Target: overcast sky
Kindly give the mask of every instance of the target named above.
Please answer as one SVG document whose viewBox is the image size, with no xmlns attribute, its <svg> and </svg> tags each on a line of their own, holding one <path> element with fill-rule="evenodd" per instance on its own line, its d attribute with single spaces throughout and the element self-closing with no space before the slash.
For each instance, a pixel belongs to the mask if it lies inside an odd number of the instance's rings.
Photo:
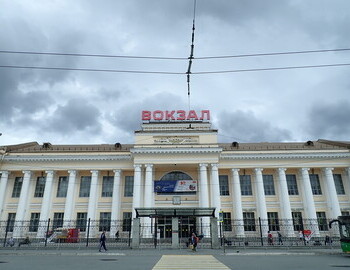
<svg viewBox="0 0 350 270">
<path fill-rule="evenodd" d="M 4 68 L 0 67 L 0 145 L 23 143 L 33 141 L 57 144 L 77 144 L 134 143 L 133 132 L 141 128 L 141 110 L 189 110 L 186 75 L 141 74 Z M 350 141 L 350 66 L 337 67 L 209 74 L 192 74 L 191 79 L 191 109 L 211 111 L 213 127 L 219 129 L 219 142 L 258 142 L 301 141 L 323 139 Z M 191 32 L 193 16 L 193 0 L 99 0 L 1 0 L 0 5 L 0 51 L 18 51 L 139 56 L 188 57 L 190 52 Z M 297 51 L 350 48 L 350 0 L 197 0 L 194 57 L 217 56 Z M 0 65 L 155 71 L 187 72 L 188 60 L 159 60 L 35 55 L 0 53 Z M 350 63 L 350 51 L 320 53 L 202 60 L 194 59 L 191 72 L 253 69 L 298 66 Z"/>
</svg>

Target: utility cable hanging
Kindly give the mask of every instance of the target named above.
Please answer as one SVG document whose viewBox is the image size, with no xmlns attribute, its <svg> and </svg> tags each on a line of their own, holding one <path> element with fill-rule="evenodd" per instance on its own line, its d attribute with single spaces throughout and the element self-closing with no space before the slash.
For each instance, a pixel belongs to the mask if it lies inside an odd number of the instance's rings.
<svg viewBox="0 0 350 270">
<path fill-rule="evenodd" d="M 190 109 L 190 78 L 192 63 L 193 58 L 194 60 L 194 40 L 195 22 L 196 4 L 196 0 L 194 0 L 194 6 L 193 17 L 192 34 L 191 48 L 190 52 L 188 68 L 186 73 L 187 75 L 187 83 L 188 93 L 188 97 L 189 111 Z"/>
</svg>

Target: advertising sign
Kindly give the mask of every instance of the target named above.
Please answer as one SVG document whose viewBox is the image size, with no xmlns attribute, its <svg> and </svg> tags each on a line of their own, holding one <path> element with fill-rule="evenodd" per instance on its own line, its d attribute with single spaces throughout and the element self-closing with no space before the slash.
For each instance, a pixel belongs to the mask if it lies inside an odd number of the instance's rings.
<svg viewBox="0 0 350 270">
<path fill-rule="evenodd" d="M 197 191 L 197 180 L 165 180 L 161 181 L 155 181 L 154 184 L 154 191 L 157 192 L 164 193 L 185 192 L 193 192 Z"/>
</svg>

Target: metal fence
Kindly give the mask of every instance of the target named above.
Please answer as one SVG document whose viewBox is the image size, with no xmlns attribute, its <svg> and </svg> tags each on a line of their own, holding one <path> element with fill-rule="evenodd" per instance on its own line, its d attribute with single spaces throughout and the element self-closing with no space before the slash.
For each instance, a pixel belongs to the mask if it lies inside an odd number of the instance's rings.
<svg viewBox="0 0 350 270">
<path fill-rule="evenodd" d="M 57 221 L 51 220 L 34 220 L 15 221 L 10 219 L 0 222 L 0 246 L 16 248 L 64 248 L 71 247 L 75 248 L 98 247 L 101 232 L 105 229 L 107 238 L 107 247 L 117 249 L 131 248 L 132 234 L 132 219 L 116 220 L 92 220 L 88 219 L 82 220 Z M 327 247 L 340 246 L 338 227 L 335 223 L 331 230 L 327 227 L 329 220 L 323 219 L 312 220 L 308 219 L 288 220 L 276 219 L 272 220 L 252 219 L 246 220 L 223 220 L 218 227 L 218 237 L 222 248 L 238 248 L 261 247 L 267 248 L 280 247 Z M 140 248 L 170 248 L 172 244 L 172 225 L 168 224 L 140 223 Z M 203 237 L 199 244 L 199 248 L 212 248 L 212 239 L 210 223 L 206 224 L 199 222 L 195 225 L 187 224 L 179 224 L 178 230 L 179 236 L 179 248 L 187 248 L 192 230 Z"/>
<path fill-rule="evenodd" d="M 339 229 L 337 225 L 329 229 L 328 224 L 330 220 L 326 219 L 301 219 L 295 220 L 281 219 L 265 220 L 258 218 L 260 219 L 240 220 L 224 220 L 220 225 L 220 242 L 222 247 L 229 248 L 233 248 L 242 247 L 246 248 L 251 247 L 263 247 L 267 248 L 280 247 L 325 247 L 340 246 L 339 237 Z"/>
</svg>

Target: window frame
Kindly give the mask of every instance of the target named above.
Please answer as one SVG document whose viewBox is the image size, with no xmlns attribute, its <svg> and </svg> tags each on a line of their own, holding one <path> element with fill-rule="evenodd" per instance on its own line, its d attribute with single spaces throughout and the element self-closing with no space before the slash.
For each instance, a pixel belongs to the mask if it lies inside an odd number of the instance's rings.
<svg viewBox="0 0 350 270">
<path fill-rule="evenodd" d="M 44 176 L 38 176 L 37 179 L 34 193 L 34 197 L 37 198 L 42 198 L 44 196 L 46 181 L 46 177 Z"/>
<path fill-rule="evenodd" d="M 68 176 L 59 176 L 58 181 L 56 196 L 58 198 L 65 198 L 67 197 L 67 193 L 68 189 L 69 180 Z"/>
<path fill-rule="evenodd" d="M 14 184 L 12 192 L 12 198 L 18 198 L 20 197 L 23 184 L 23 177 L 15 177 Z"/>
<path fill-rule="evenodd" d="M 103 176 L 102 182 L 102 186 L 101 197 L 113 197 L 113 193 L 114 177 L 112 176 Z"/>
<path fill-rule="evenodd" d="M 241 196 L 253 196 L 252 184 L 251 179 L 251 175 L 241 175 L 239 176 L 240 180 Z"/>
<path fill-rule="evenodd" d="M 219 184 L 220 196 L 228 196 L 230 195 L 229 188 L 229 179 L 228 175 L 219 175 Z"/>
<path fill-rule="evenodd" d="M 134 176 L 125 176 L 124 179 L 124 197 L 133 197 L 134 181 Z"/>
<path fill-rule="evenodd" d="M 272 174 L 263 174 L 262 176 L 263 180 L 264 192 L 265 196 L 274 196 L 276 195 L 274 182 L 274 178 Z"/>
<path fill-rule="evenodd" d="M 298 185 L 297 183 L 297 179 L 295 174 L 286 174 L 286 179 L 288 191 L 289 196 L 290 195 L 299 195 Z"/>
<path fill-rule="evenodd" d="M 82 198 L 86 198 L 90 197 L 91 180 L 91 176 L 81 176 L 80 182 L 79 197 Z"/>
<path fill-rule="evenodd" d="M 322 195 L 322 189 L 320 181 L 319 176 L 318 174 L 310 174 L 309 176 L 311 188 L 313 195 Z"/>
</svg>

